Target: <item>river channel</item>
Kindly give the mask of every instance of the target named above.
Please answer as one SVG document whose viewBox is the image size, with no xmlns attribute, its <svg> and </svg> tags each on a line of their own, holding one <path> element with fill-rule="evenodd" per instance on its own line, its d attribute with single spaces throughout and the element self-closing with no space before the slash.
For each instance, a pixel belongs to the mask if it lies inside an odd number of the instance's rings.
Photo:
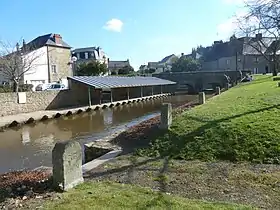
<svg viewBox="0 0 280 210">
<path fill-rule="evenodd" d="M 77 140 L 82 143 L 85 143 L 93 141 L 109 135 L 121 129 L 135 125 L 143 121 L 159 114 L 160 107 L 163 102 L 170 102 L 175 105 L 180 105 L 196 99 L 198 96 L 182 95 L 177 95 L 164 98 L 147 101 L 111 108 L 96 111 L 88 113 L 55 119 L 43 122 L 39 122 L 33 125 L 24 126 L 17 129 L 10 129 L 0 133 L 0 174 L 3 173 L 16 170 L 29 169 L 33 169 L 42 166 L 51 166 L 51 152 L 56 142 L 64 140 Z"/>
</svg>

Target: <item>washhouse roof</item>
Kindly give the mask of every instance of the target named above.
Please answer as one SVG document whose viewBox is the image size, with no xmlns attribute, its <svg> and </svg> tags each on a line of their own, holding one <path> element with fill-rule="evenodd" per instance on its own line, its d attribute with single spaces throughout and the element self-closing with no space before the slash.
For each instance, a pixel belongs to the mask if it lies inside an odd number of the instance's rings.
<svg viewBox="0 0 280 210">
<path fill-rule="evenodd" d="M 176 82 L 173 82 L 168 80 L 162 79 L 155 77 L 142 77 L 138 76 L 132 77 L 128 77 L 108 76 L 74 76 L 72 77 L 68 77 L 68 80 L 73 80 L 77 82 L 84 83 L 82 84 L 88 85 L 97 89 L 110 88 L 134 87 L 148 86 L 169 85 L 176 84 Z"/>
</svg>

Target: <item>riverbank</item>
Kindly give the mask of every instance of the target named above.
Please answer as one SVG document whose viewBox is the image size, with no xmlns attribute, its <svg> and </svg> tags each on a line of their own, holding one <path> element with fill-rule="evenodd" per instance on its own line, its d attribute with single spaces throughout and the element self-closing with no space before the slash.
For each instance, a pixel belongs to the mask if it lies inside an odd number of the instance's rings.
<svg viewBox="0 0 280 210">
<path fill-rule="evenodd" d="M 187 198 L 243 204 L 263 209 L 280 209 L 280 168 L 279 164 L 262 164 L 267 163 L 276 163 L 277 152 L 280 128 L 278 123 L 279 115 L 277 105 L 280 101 L 277 83 L 272 81 L 272 77 L 257 77 L 253 83 L 239 85 L 207 101 L 205 105 L 194 107 L 188 111 L 184 108 L 174 110 L 174 122 L 169 132 L 163 132 L 158 129 L 159 118 L 154 118 L 131 128 L 111 141 L 124 149 L 124 154 L 116 159 L 93 170 L 85 175 L 87 182 L 86 187 L 92 187 L 98 182 L 106 185 L 107 181 L 117 182 L 123 184 L 132 184 L 150 188 L 155 191 Z M 50 198 L 45 198 L 44 201 L 53 200 L 55 205 L 59 210 L 59 206 L 66 202 L 71 206 L 71 196 L 80 192 L 80 187 L 69 194 L 51 194 Z M 22 202 L 23 208 L 31 205 L 42 206 L 42 201 L 32 197 L 28 202 Z M 97 196 L 94 191 L 82 197 L 89 200 L 91 194 Z M 131 153 L 137 148 L 141 148 L 136 155 Z M 194 105 L 188 104 L 186 108 L 190 108 Z M 233 147 L 235 153 L 232 153 L 231 147 Z M 128 195 L 134 192 L 128 190 Z M 263 151 L 262 156 L 258 151 Z M 224 207 L 225 210 L 231 207 Z M 110 195 L 111 200 L 114 195 Z"/>
<path fill-rule="evenodd" d="M 82 107 L 68 108 L 56 110 L 45 110 L 27 113 L 22 113 L 14 115 L 9 115 L 0 117 L 0 131 L 3 131 L 5 128 L 10 127 L 20 126 L 20 125 L 33 123 L 37 121 L 43 121 L 54 118 L 58 118 L 64 115 L 69 116 L 75 114 L 79 114 L 83 112 L 88 112 L 93 110 L 104 109 L 104 108 L 118 106 L 127 104 L 132 103 L 136 103 L 141 101 L 152 100 L 160 98 L 164 98 L 172 95 L 168 93 L 166 94 L 160 94 L 148 96 L 146 96 L 139 98 L 133 98 L 125 100 L 120 101 L 116 101 L 105 103 L 94 105 Z"/>
</svg>

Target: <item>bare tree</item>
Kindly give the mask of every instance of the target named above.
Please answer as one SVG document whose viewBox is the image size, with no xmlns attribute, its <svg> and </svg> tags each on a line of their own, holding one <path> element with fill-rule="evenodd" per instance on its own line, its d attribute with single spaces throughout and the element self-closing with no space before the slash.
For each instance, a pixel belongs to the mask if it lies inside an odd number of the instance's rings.
<svg viewBox="0 0 280 210">
<path fill-rule="evenodd" d="M 30 47 L 26 47 L 24 40 L 23 41 L 23 46 L 20 48 L 19 44 L 13 45 L 7 42 L 0 41 L 0 72 L 4 78 L 8 80 L 13 82 L 13 86 L 14 92 L 18 92 L 20 83 L 23 79 L 24 74 L 36 67 L 35 61 L 42 55 L 35 50 Z"/>
<path fill-rule="evenodd" d="M 277 69 L 279 65 L 280 61 L 279 57 L 280 41 L 280 0 L 250 0 L 246 2 L 246 8 L 248 13 L 240 18 L 237 19 L 239 28 L 243 34 L 246 34 L 245 43 L 246 44 L 256 51 L 266 59 L 272 68 L 273 74 L 275 77 L 277 74 Z M 262 37 L 249 38 L 251 36 L 256 34 L 262 34 L 263 37 L 266 37 L 266 39 L 262 39 Z"/>
</svg>

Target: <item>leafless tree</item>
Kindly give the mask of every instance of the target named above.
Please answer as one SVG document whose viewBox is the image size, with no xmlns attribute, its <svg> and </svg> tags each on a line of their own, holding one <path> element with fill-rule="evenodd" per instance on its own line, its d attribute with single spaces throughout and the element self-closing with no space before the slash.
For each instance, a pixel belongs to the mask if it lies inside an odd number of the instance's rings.
<svg viewBox="0 0 280 210">
<path fill-rule="evenodd" d="M 247 38 L 245 38 L 246 42 L 245 44 L 249 45 L 251 47 L 261 55 L 268 61 L 272 68 L 273 74 L 275 77 L 277 74 L 277 69 L 279 65 L 280 61 L 279 57 L 280 41 L 280 0 L 247 0 L 245 4 L 248 13 L 241 17 L 237 18 L 239 28 L 243 34 L 246 34 Z M 261 34 L 269 39 L 248 38 L 256 34 Z"/>
<path fill-rule="evenodd" d="M 23 79 L 23 75 L 29 71 L 36 67 L 35 61 L 42 55 L 35 50 L 33 49 L 29 46 L 27 50 L 27 48 L 23 39 L 23 46 L 20 48 L 19 44 L 13 45 L 8 42 L 0 41 L 0 76 L 2 76 L 13 83 L 13 86 L 14 92 L 18 92 L 20 83 Z"/>
</svg>

